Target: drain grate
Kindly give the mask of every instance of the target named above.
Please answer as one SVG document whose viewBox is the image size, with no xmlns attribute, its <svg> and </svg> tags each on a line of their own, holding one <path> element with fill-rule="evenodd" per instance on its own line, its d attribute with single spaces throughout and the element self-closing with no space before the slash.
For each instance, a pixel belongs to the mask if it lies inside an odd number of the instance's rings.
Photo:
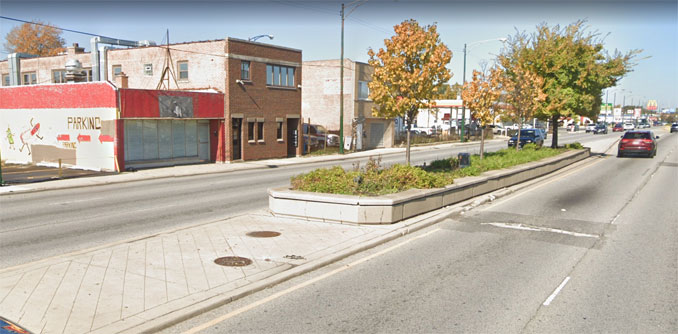
<svg viewBox="0 0 678 334">
<path fill-rule="evenodd" d="M 251 260 L 247 258 L 234 256 L 229 256 L 225 257 L 221 257 L 214 260 L 214 263 L 223 266 L 239 267 L 246 266 L 252 264 L 252 260 Z"/>
<path fill-rule="evenodd" d="M 265 238 L 276 237 L 281 235 L 281 233 L 273 231 L 255 231 L 245 234 L 248 236 L 258 238 Z"/>
</svg>

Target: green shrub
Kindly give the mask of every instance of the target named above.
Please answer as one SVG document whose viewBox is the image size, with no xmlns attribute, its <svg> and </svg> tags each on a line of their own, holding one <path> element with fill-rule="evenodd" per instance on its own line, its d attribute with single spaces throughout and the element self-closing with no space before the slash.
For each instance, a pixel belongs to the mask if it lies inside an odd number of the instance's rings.
<svg viewBox="0 0 678 334">
<path fill-rule="evenodd" d="M 578 142 L 573 142 L 575 143 L 567 144 L 564 146 L 568 149 L 583 149 L 583 145 L 582 144 Z"/>
<path fill-rule="evenodd" d="M 486 171 L 506 168 L 557 155 L 569 149 L 577 149 L 582 147 L 580 143 L 569 144 L 566 148 L 551 149 L 528 144 L 522 150 L 517 151 L 513 148 L 508 148 L 493 152 L 487 152 L 482 160 L 476 155 L 471 156 L 470 166 L 465 168 L 459 168 L 459 161 L 453 157 L 434 161 L 428 166 L 420 167 L 401 165 L 395 165 L 385 169 L 381 167 L 381 158 L 375 159 L 371 158 L 362 169 L 357 162 L 349 172 L 338 166 L 327 169 L 318 169 L 311 172 L 293 177 L 291 183 L 293 189 L 312 192 L 361 195 L 380 195 L 399 192 L 414 188 L 420 189 L 439 188 L 452 183 L 457 177 L 477 176 Z"/>
</svg>

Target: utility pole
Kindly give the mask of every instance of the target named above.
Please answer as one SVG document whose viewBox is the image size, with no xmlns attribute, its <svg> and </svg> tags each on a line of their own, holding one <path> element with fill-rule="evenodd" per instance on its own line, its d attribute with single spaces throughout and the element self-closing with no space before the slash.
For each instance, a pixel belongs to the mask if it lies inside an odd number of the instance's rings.
<svg viewBox="0 0 678 334">
<path fill-rule="evenodd" d="M 343 83 L 344 69 L 344 32 L 345 6 L 342 2 L 341 9 L 341 44 L 340 67 L 340 103 L 339 132 L 340 142 L 339 153 L 344 155 L 344 135 L 343 128 L 344 108 L 343 104 L 344 100 L 343 95 L 344 87 Z"/>
<path fill-rule="evenodd" d="M 607 116 L 610 112 L 610 107 L 607 103 L 610 98 L 610 91 L 611 90 L 607 89 L 605 91 L 605 123 L 607 123 Z"/>
<path fill-rule="evenodd" d="M 460 137 L 460 142 L 464 143 L 465 117 L 465 103 L 462 103 L 462 114 L 461 118 Z M 465 42 L 463 53 L 464 53 L 463 66 L 463 85 L 465 85 L 466 81 L 466 59 L 467 49 L 467 45 Z"/>
</svg>

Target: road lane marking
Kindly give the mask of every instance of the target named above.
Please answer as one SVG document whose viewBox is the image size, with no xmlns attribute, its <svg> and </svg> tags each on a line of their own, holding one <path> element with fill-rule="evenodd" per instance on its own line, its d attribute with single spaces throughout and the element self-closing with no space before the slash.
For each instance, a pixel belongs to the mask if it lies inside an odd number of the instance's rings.
<svg viewBox="0 0 678 334">
<path fill-rule="evenodd" d="M 569 276 L 564 279 L 564 280 L 556 289 L 546 300 L 543 304 L 545 306 L 549 306 L 550 304 L 555 298 L 567 283 L 570 279 L 570 277 Z"/>
<path fill-rule="evenodd" d="M 336 274 L 387 253 L 418 239 L 426 237 L 442 229 L 438 228 L 424 234 L 411 238 L 400 243 L 346 265 L 297 285 L 276 293 L 272 295 L 248 305 L 241 307 L 226 314 L 201 325 L 192 328 L 182 333 L 184 334 L 194 334 L 213 326 L 228 319 L 253 309 L 304 287 L 308 286 Z"/>
<path fill-rule="evenodd" d="M 104 199 L 103 197 L 99 197 L 97 198 L 91 198 L 79 200 L 74 200 L 70 201 L 53 203 L 49 203 L 49 205 L 62 205 L 78 203 L 82 202 L 86 202 L 96 200 Z"/>
<path fill-rule="evenodd" d="M 579 237 L 599 238 L 598 235 L 567 231 L 568 230 L 563 230 L 544 227 L 530 226 L 528 225 L 508 223 L 481 223 L 481 225 L 489 225 L 497 227 L 521 230 L 543 232 L 549 232 L 569 235 Z"/>
</svg>

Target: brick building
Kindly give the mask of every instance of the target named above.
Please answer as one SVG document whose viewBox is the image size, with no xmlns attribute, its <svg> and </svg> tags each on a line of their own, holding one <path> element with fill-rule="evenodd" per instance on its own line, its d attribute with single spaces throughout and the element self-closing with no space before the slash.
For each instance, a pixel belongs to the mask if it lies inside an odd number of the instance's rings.
<svg viewBox="0 0 678 334">
<path fill-rule="evenodd" d="M 351 136 L 356 149 L 361 150 L 382 147 L 392 147 L 394 143 L 395 128 L 393 119 L 382 118 L 373 116 L 372 111 L 375 103 L 369 99 L 369 92 L 367 84 L 371 79 L 374 70 L 369 64 L 353 61 L 345 58 L 344 63 L 344 136 Z M 303 61 L 303 74 L 304 90 L 302 98 L 302 112 L 305 121 L 322 125 L 330 131 L 339 131 L 340 89 L 339 81 L 340 75 L 339 60 Z"/>
<path fill-rule="evenodd" d="M 76 60 L 81 64 L 83 71 L 82 81 L 90 81 L 99 78 L 110 81 L 117 76 L 125 77 L 126 84 L 117 83 L 118 88 L 153 90 L 158 88 L 167 61 L 176 79 L 163 81 L 165 89 L 185 91 L 204 91 L 220 93 L 223 97 L 223 136 L 224 160 L 248 160 L 301 155 L 301 148 L 296 141 L 301 130 L 301 72 L 302 52 L 295 49 L 231 38 L 220 40 L 205 41 L 171 44 L 167 47 L 154 45 L 122 49 L 99 47 L 99 58 L 75 44 L 62 55 L 47 57 L 30 57 L 18 55 L 16 62 L 10 65 L 12 59 L 0 62 L 0 73 L 3 87 L 15 82 L 22 85 L 59 84 L 66 82 L 66 62 Z M 135 163 L 159 164 L 157 159 L 141 159 Z M 178 117 L 163 115 L 157 119 L 174 119 Z M 144 143 L 128 142 L 128 147 L 138 145 Z M 122 122 L 134 122 L 132 117 Z M 146 119 L 150 126 L 153 121 Z"/>
</svg>

